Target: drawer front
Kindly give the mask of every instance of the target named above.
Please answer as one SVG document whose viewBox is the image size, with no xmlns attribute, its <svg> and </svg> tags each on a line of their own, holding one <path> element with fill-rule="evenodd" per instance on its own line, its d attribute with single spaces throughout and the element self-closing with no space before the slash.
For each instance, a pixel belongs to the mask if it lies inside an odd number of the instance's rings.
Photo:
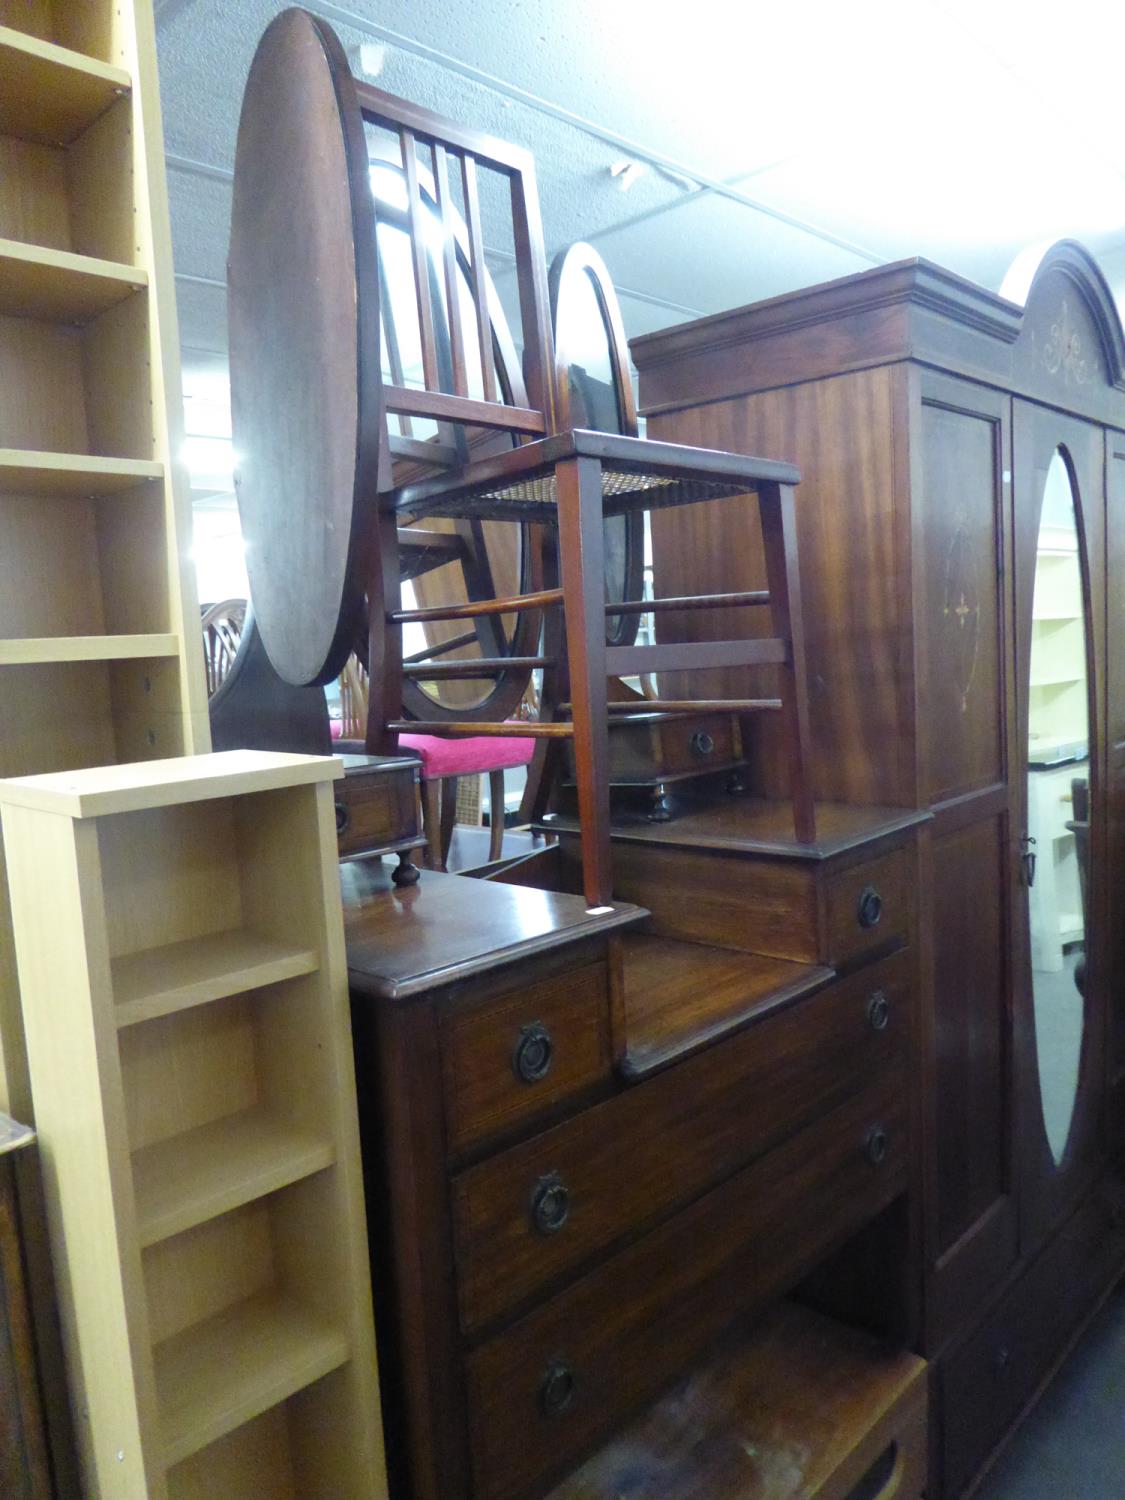
<svg viewBox="0 0 1125 1500">
<path fill-rule="evenodd" d="M 379 774 L 347 776 L 334 785 L 339 855 L 344 856 L 404 842 L 420 836 L 415 788 L 416 772 L 410 766 Z"/>
<path fill-rule="evenodd" d="M 898 849 L 829 877 L 826 895 L 827 950 L 823 961 L 837 965 L 844 964 L 897 940 L 906 941 L 910 932 L 912 899 L 911 854 L 907 849 Z"/>
<path fill-rule="evenodd" d="M 514 1500 L 571 1470 L 594 1445 L 688 1369 L 706 1345 L 737 1316 L 749 1315 L 798 1282 L 820 1258 L 904 1190 L 908 1179 L 908 1125 L 903 1091 L 896 1082 L 866 1089 L 630 1247 L 466 1357 L 477 1500 Z"/>
<path fill-rule="evenodd" d="M 1120 1273 L 1125 1255 L 1125 1232 L 1096 1190 L 963 1345 L 941 1362 L 942 1429 L 944 1436 L 944 1493 L 958 1496 L 1003 1437 L 1100 1296 Z"/>
<path fill-rule="evenodd" d="M 617 1241 L 640 1232 L 785 1139 L 810 1120 L 880 1074 L 902 1080 L 911 1012 L 909 955 L 901 951 L 866 970 L 841 980 L 538 1136 L 465 1171 L 453 1181 L 453 1205 L 462 1323 L 467 1332 L 479 1329 L 529 1299 L 537 1290 L 573 1272 Z"/>
<path fill-rule="evenodd" d="M 736 722 L 728 715 L 716 714 L 690 718 L 680 718 L 661 721 L 656 727 L 655 746 L 656 758 L 655 773 L 672 775 L 686 773 L 705 772 L 710 768 L 729 764 L 740 756 L 741 748 L 736 738 Z"/>
<path fill-rule="evenodd" d="M 693 717 L 657 718 L 632 722 L 610 722 L 609 745 L 609 777 L 612 784 L 651 784 L 667 777 L 678 777 L 730 766 L 742 758 L 741 740 L 736 721 L 728 714 L 704 714 Z M 567 781 L 572 785 L 575 777 L 572 741 L 566 740 Z"/>
<path fill-rule="evenodd" d="M 529 1123 L 568 1098 L 610 1079 L 612 1071 L 608 978 L 604 961 L 540 982 L 465 1012 L 446 1014 L 441 1029 L 442 1064 L 450 1149 L 456 1152 Z"/>
</svg>

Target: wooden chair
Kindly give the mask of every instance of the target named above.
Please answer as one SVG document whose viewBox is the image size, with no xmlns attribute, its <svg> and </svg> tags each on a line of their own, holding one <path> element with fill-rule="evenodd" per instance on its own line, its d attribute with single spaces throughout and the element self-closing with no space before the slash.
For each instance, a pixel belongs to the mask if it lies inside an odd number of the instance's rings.
<svg viewBox="0 0 1125 1500">
<path fill-rule="evenodd" d="M 238 652 L 246 617 L 247 603 L 245 599 L 231 598 L 203 608 L 201 623 L 204 640 L 204 657 L 208 698 L 212 698 L 229 674 Z"/>
<path fill-rule="evenodd" d="M 489 782 L 490 816 L 489 863 L 500 859 L 503 849 L 506 770 L 530 763 L 535 741 L 523 735 L 523 726 L 511 725 L 519 731 L 499 738 L 462 738 L 454 742 L 442 736 L 406 733 L 399 736 L 399 748 L 421 758 L 420 788 L 423 828 L 427 841 L 424 857 L 427 867 L 446 870 L 464 782 L 487 774 Z M 350 656 L 340 680 L 342 741 L 365 738 L 368 720 L 368 673 L 355 655 Z"/>
<path fill-rule="evenodd" d="M 799 471 L 785 463 L 579 429 L 559 430 L 545 260 L 533 163 L 528 152 L 452 122 L 354 79 L 332 28 L 305 12 L 287 11 L 268 28 L 252 67 L 240 126 L 231 263 L 232 327 L 247 333 L 246 349 L 232 365 L 248 378 L 265 367 L 307 368 L 335 384 L 318 489 L 292 495 L 293 535 L 323 534 L 326 511 L 349 547 L 315 616 L 324 649 L 295 639 L 295 619 L 279 619 L 278 628 L 308 672 L 343 666 L 341 639 L 354 617 L 363 573 L 370 607 L 368 749 L 391 753 L 403 734 L 510 736 L 510 724 L 465 719 L 410 720 L 403 715 L 404 684 L 418 680 L 476 680 L 544 669 L 544 717 L 520 731 L 539 738 L 574 737 L 585 897 L 595 907 L 611 898 L 607 679 L 644 673 L 774 664 L 780 673 L 781 699 L 722 700 L 726 711 L 780 710 L 785 726 L 796 837 L 815 837 L 793 497 Z M 609 515 L 745 495 L 755 495 L 761 512 L 769 590 L 606 604 L 603 525 Z M 403 609 L 398 528 L 435 515 L 469 523 L 508 520 L 555 533 L 556 549 L 544 548 L 544 586 L 505 597 Z M 515 255 L 527 404 L 507 400 L 496 370 L 480 203 L 502 198 Z M 402 626 L 540 614 L 545 611 L 544 650 L 464 661 L 403 662 Z M 411 382 L 382 378 L 379 332 L 380 249 L 377 223 L 391 221 L 409 236 L 421 360 Z M 645 646 L 606 644 L 606 617 L 685 609 L 738 610 L 770 606 L 773 637 Z M 279 423 L 317 431 L 292 389 L 268 384 L 234 405 L 250 417 L 235 442 L 261 464 L 255 523 L 285 527 L 285 474 L 278 451 Z M 377 207 L 370 186 L 371 131 L 397 139 L 403 186 L 400 208 Z M 308 558 L 281 557 L 273 581 L 279 617 L 289 610 Z M 275 139 L 279 115 L 303 122 L 298 154 Z M 284 220 L 292 226 L 281 266 L 264 230 Z M 388 416 L 435 424 L 425 439 L 389 428 Z M 428 214 L 421 187 L 420 149 L 434 184 L 434 215 Z M 251 320 L 278 308 L 256 351 L 250 345 Z M 254 290 L 253 277 L 271 270 L 294 286 Z M 315 288 L 318 304 L 294 322 L 291 306 Z M 325 473 L 348 473 L 351 492 L 326 489 Z M 667 712 L 698 713 L 700 702 L 657 702 Z M 351 307 L 357 330 L 341 340 L 341 320 Z M 313 503 L 321 507 L 318 528 L 309 521 Z"/>
</svg>

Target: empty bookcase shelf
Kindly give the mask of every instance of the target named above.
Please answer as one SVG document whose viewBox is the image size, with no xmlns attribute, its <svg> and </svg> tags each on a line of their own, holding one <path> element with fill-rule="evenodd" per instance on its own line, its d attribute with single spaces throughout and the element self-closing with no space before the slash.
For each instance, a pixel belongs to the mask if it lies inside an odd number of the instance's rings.
<svg viewBox="0 0 1125 1500">
<path fill-rule="evenodd" d="M 70 143 L 111 107 L 118 97 L 129 92 L 132 83 L 128 73 L 119 68 L 4 26 L 0 26 L 0 75 L 5 83 L 0 95 L 0 132 L 17 135 L 26 140 L 50 145 Z"/>
<path fill-rule="evenodd" d="M 317 1500 L 329 1472 L 334 1500 L 377 1500 L 385 1491 L 332 788 L 341 767 L 333 758 L 235 752 L 0 781 L 0 806 L 39 1136 L 53 1163 L 47 1195 L 69 1367 L 88 1491 L 108 1500 L 184 1500 L 206 1494 L 253 1495 L 264 1500 Z M 73 1131 L 74 1114 L 101 1127 Z"/>
<path fill-rule="evenodd" d="M 143 269 L 60 250 L 28 245 L 0 238 L 0 314 L 79 324 L 90 320 L 147 285 L 147 274 Z"/>
<path fill-rule="evenodd" d="M 119 957 L 111 965 L 117 1026 L 127 1026 L 313 972 L 319 964 L 316 951 L 239 929 L 214 933 Z"/>
</svg>

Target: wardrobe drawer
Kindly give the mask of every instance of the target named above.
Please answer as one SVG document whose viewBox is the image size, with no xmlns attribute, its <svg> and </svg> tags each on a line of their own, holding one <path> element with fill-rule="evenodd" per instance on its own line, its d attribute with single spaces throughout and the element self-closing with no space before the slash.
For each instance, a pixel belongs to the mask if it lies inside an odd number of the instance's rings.
<svg viewBox="0 0 1125 1500">
<path fill-rule="evenodd" d="M 811 1119 L 881 1074 L 905 1089 L 903 1070 L 910 1014 L 909 955 L 900 951 L 861 973 L 841 980 L 567 1121 L 460 1174 L 453 1182 L 453 1205 L 462 1326 L 473 1332 L 524 1302 L 540 1288 L 578 1268 L 622 1238 L 639 1233 L 781 1141 Z"/>
<path fill-rule="evenodd" d="M 599 1439 L 646 1405 L 660 1389 L 682 1374 L 736 1313 L 748 1316 L 799 1281 L 820 1258 L 904 1191 L 908 1178 L 908 1111 L 898 1078 L 867 1088 L 710 1193 L 467 1356 L 476 1500 L 512 1500 L 569 1471 Z"/>
<path fill-rule="evenodd" d="M 388 770 L 349 772 L 334 787 L 338 850 L 341 857 L 404 843 L 412 839 L 420 839 L 416 792 L 417 766 L 409 763 Z"/>
<path fill-rule="evenodd" d="M 1005 1434 L 1082 1321 L 1121 1270 L 1125 1251 L 1125 1234 L 1109 1202 L 1096 1190 L 961 1347 L 941 1362 L 945 1494 L 958 1496 Z"/>
<path fill-rule="evenodd" d="M 906 941 L 910 931 L 912 886 L 909 850 L 900 848 L 832 876 L 827 883 L 825 916 L 827 932 L 826 963 L 842 965 L 897 940 Z"/>
<path fill-rule="evenodd" d="M 442 1066 L 449 1142 L 454 1153 L 529 1122 L 565 1099 L 609 1078 L 612 1071 L 608 978 L 605 962 L 595 962 L 466 1010 L 446 1014 L 441 1027 Z"/>
</svg>

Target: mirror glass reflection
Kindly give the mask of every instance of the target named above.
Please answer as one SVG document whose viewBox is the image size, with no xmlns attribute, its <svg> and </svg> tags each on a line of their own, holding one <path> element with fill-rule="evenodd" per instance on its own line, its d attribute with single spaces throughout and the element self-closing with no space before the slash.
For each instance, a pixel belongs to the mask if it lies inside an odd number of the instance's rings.
<svg viewBox="0 0 1125 1500">
<path fill-rule="evenodd" d="M 1029 898 L 1032 973 L 1039 1079 L 1047 1138 L 1056 1164 L 1063 1160 L 1076 1100 L 1083 1035 L 1089 814 L 1089 710 L 1082 558 L 1070 472 L 1061 451 L 1056 451 L 1048 472 L 1038 538 L 1032 613 L 1028 715 L 1028 831 L 1035 863 Z"/>
</svg>

